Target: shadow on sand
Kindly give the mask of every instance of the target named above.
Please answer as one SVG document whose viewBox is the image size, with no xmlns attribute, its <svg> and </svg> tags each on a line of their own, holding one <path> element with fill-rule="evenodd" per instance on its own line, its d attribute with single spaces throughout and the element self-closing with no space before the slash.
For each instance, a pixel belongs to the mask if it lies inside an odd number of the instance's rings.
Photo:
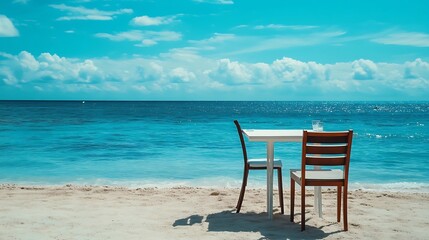
<svg viewBox="0 0 429 240">
<path fill-rule="evenodd" d="M 190 226 L 194 224 L 202 223 L 203 217 L 204 216 L 196 215 L 191 215 L 191 216 L 184 218 L 176 220 L 173 224 L 173 227 L 180 226 Z"/>
<path fill-rule="evenodd" d="M 235 213 L 235 211 L 224 211 L 216 213 L 210 214 L 205 217 L 205 220 L 208 224 L 208 232 L 259 232 L 263 236 L 259 239 L 323 239 L 330 235 L 341 232 L 342 231 L 331 232 L 327 233 L 322 230 L 325 226 L 318 228 L 307 225 L 305 231 L 301 232 L 300 227 L 300 223 L 290 222 L 289 215 L 284 215 L 276 214 L 273 216 L 273 220 L 267 220 L 267 213 L 255 213 L 251 212 L 241 213 Z M 173 226 L 180 226 L 178 225 L 187 226 L 203 222 L 204 216 L 197 215 L 193 215 L 175 221 Z"/>
</svg>

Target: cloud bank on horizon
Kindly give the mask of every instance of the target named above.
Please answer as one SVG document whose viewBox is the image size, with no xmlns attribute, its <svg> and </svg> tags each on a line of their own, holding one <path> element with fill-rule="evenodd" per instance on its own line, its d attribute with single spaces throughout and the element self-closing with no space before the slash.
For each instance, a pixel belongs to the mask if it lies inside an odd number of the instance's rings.
<svg viewBox="0 0 429 240">
<path fill-rule="evenodd" d="M 193 0 L 176 2 L 135 0 L 131 1 L 80 0 L 39 2 L 30 0 L 12 0 L 0 2 L 0 99 L 59 99 L 112 100 L 399 100 L 429 100 L 429 16 L 424 12 L 429 3 L 421 1 L 410 1 L 406 3 L 378 2 L 363 1 L 358 4 L 341 1 L 320 2 L 306 1 L 295 3 L 268 1 Z M 363 11 L 371 6 L 374 11 Z"/>
</svg>

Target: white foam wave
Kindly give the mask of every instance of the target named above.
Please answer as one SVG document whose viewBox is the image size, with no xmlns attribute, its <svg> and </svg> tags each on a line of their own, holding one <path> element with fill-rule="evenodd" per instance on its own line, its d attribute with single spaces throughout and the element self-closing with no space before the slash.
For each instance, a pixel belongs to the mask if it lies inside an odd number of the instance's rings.
<svg viewBox="0 0 429 240">
<path fill-rule="evenodd" d="M 361 189 L 367 191 L 381 191 L 402 192 L 408 192 L 429 193 L 429 183 L 411 182 L 403 182 L 381 183 L 361 183 L 358 182 L 354 183 L 350 183 L 350 189 L 354 190 L 359 189 Z"/>
<path fill-rule="evenodd" d="M 66 185 L 87 186 L 108 186 L 134 188 L 162 188 L 185 187 L 212 188 L 241 188 L 241 179 L 230 178 L 226 177 L 211 177 L 209 178 L 177 180 L 156 179 L 136 180 L 116 180 L 108 179 L 80 180 L 68 182 L 13 182 L 12 184 L 30 186 L 37 185 L 62 186 Z M 381 192 L 398 192 L 421 193 L 429 193 L 429 183 L 413 182 L 372 183 L 352 182 L 348 184 L 350 190 L 359 190 Z M 257 176 L 253 178 L 249 178 L 247 188 L 266 189 L 266 178 Z M 285 191 L 289 189 L 290 180 L 284 177 L 283 182 Z M 274 178 L 274 187 L 276 187 L 277 182 Z M 4 184 L 10 184 L 6 182 L 1 182 Z"/>
</svg>

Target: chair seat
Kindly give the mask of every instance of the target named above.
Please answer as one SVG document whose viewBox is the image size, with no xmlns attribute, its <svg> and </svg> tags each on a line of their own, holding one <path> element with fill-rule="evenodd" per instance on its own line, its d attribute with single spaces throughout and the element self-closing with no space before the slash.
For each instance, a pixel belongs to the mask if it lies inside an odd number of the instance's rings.
<svg viewBox="0 0 429 240">
<path fill-rule="evenodd" d="M 311 169 L 307 170 L 306 171 L 306 179 L 313 180 L 343 180 L 344 178 L 344 174 L 343 170 L 339 169 L 325 169 L 315 170 Z M 291 172 L 291 178 L 293 178 L 297 183 L 301 183 L 301 170 L 299 169 L 291 169 L 290 174 Z"/>
<path fill-rule="evenodd" d="M 249 159 L 248 162 L 249 166 L 252 167 L 267 167 L 267 159 Z M 274 159 L 274 164 L 273 166 L 277 168 L 282 167 L 282 163 L 281 160 L 277 159 Z"/>
</svg>

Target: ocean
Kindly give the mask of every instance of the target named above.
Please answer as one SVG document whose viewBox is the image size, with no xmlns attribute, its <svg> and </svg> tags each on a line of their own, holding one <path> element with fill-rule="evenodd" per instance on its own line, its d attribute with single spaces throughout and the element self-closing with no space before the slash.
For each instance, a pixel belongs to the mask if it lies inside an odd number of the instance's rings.
<svg viewBox="0 0 429 240">
<path fill-rule="evenodd" d="M 354 130 L 350 170 L 350 186 L 354 189 L 429 192 L 429 102 L 335 102 L 243 101 L 0 101 L 0 184 L 47 185 L 108 185 L 134 187 L 162 187 L 185 186 L 210 187 L 240 187 L 243 170 L 243 161 L 240 143 L 233 121 L 237 118 L 244 129 L 268 128 L 273 129 L 310 129 L 312 120 L 323 120 L 325 130 Z M 300 168 L 300 143 L 275 143 L 275 157 L 283 160 L 285 189 L 289 187 L 289 168 Z M 248 188 L 266 187 L 266 173 L 262 171 L 251 171 L 249 178 Z M 266 147 L 264 143 L 246 142 L 250 157 L 266 157 Z"/>
</svg>

